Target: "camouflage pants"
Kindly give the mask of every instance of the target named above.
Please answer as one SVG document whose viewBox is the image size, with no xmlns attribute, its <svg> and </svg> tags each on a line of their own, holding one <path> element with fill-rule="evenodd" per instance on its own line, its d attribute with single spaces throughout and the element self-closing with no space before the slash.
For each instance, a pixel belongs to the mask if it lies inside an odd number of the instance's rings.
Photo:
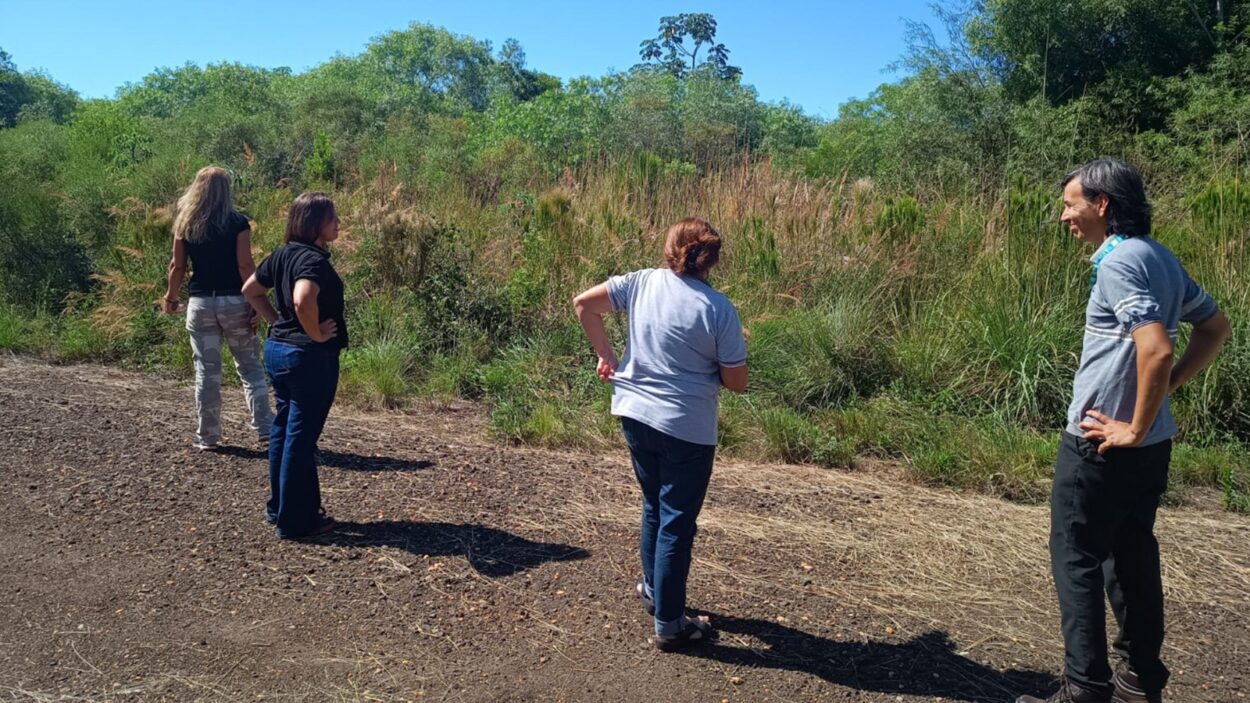
<svg viewBox="0 0 1250 703">
<path fill-rule="evenodd" d="M 269 437 L 273 417 L 269 402 L 268 389 L 257 336 L 249 324 L 250 306 L 242 296 L 196 297 L 188 299 L 186 325 L 189 332 L 196 375 L 197 441 L 213 446 L 221 439 L 221 406 L 220 387 L 222 379 L 222 345 L 224 340 L 235 360 L 237 373 L 244 387 L 245 398 L 250 412 L 251 428 L 259 437 Z"/>
</svg>

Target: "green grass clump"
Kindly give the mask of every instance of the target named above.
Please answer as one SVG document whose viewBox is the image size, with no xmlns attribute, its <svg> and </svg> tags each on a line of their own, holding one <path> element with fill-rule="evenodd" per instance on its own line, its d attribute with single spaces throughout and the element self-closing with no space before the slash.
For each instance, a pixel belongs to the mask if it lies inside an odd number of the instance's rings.
<svg viewBox="0 0 1250 703">
<path fill-rule="evenodd" d="M 615 439 L 619 429 L 607 410 L 611 391 L 593 375 L 594 358 L 584 341 L 579 327 L 566 325 L 550 331 L 521 339 L 479 369 L 477 379 L 483 396 L 494 405 L 490 420 L 491 431 L 500 438 L 546 446 L 600 446 Z"/>
<path fill-rule="evenodd" d="M 27 351 L 31 342 L 28 329 L 30 323 L 15 309 L 8 306 L 0 306 L 0 350 L 15 352 Z"/>
<path fill-rule="evenodd" d="M 1181 442 L 1174 445 L 1170 470 L 1170 492 L 1177 492 L 1177 488 L 1198 487 L 1217 487 L 1221 492 L 1224 506 L 1229 510 L 1244 513 L 1250 513 L 1250 453 L 1244 445 L 1234 442 L 1226 442 L 1209 446 L 1198 446 Z"/>
<path fill-rule="evenodd" d="M 829 413 L 826 418 L 830 429 L 859 452 L 904 461 L 911 475 L 922 483 L 982 491 L 1017 500 L 1036 503 L 1047 495 L 1046 480 L 1052 472 L 1057 435 L 1042 434 L 994 417 L 968 417 L 947 413 L 937 413 L 901 400 L 881 397 L 850 408 Z"/>
<path fill-rule="evenodd" d="M 30 337 L 32 341 L 32 348 L 40 350 L 57 363 L 103 363 L 117 359 L 117 346 L 106 335 L 93 325 L 90 318 L 82 315 L 66 315 L 59 318 L 39 317 L 35 319 Z"/>
<path fill-rule="evenodd" d="M 751 328 L 750 353 L 751 390 L 753 394 L 784 407 L 805 411 L 834 407 L 856 397 L 870 395 L 888 383 L 893 374 L 890 352 L 882 335 L 885 325 L 850 300 L 843 300 L 826 307 L 796 311 L 755 324 Z"/>
<path fill-rule="evenodd" d="M 1245 514 L 1250 514 L 1250 466 L 1244 459 L 1244 454 L 1242 462 L 1235 464 L 1231 463 L 1227 465 L 1221 477 L 1224 506 L 1229 510 Z"/>
<path fill-rule="evenodd" d="M 409 394 L 411 386 L 410 376 L 414 365 L 413 349 L 404 341 L 396 339 L 384 339 L 363 346 L 351 348 L 343 355 L 340 388 L 344 395 L 355 398 L 369 405 L 388 408 L 400 407 L 403 401 Z"/>
</svg>

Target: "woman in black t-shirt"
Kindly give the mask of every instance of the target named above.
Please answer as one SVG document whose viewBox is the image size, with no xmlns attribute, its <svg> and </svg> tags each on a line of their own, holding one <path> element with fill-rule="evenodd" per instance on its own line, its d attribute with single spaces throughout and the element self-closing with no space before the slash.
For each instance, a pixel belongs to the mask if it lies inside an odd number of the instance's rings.
<svg viewBox="0 0 1250 703">
<path fill-rule="evenodd" d="M 340 351 L 347 346 L 343 283 L 332 266 L 327 245 L 339 237 L 339 221 L 332 200 L 322 192 L 300 194 L 291 207 L 285 233 L 285 244 L 273 252 L 244 284 L 243 291 L 248 300 L 271 325 L 265 348 L 265 365 L 275 393 L 277 411 L 269 448 L 271 495 L 267 505 L 267 519 L 275 525 L 279 538 L 294 539 L 319 535 L 333 530 L 336 522 L 322 514 L 315 449 L 337 389 Z M 274 290 L 274 303 L 269 302 L 268 289 Z"/>
<path fill-rule="evenodd" d="M 267 385 L 254 324 L 254 312 L 241 294 L 242 281 L 256 270 L 251 253 L 251 233 L 249 221 L 235 210 L 228 171 L 215 167 L 202 168 L 178 201 L 173 231 L 173 253 L 167 276 L 167 290 L 160 307 L 165 314 L 172 314 L 180 307 L 179 293 L 189 260 L 192 270 L 186 316 L 196 375 L 196 406 L 198 418 L 195 447 L 206 450 L 215 449 L 221 437 L 220 404 L 223 341 L 230 349 L 243 385 L 254 432 L 262 443 L 268 441 L 272 420 Z"/>
</svg>

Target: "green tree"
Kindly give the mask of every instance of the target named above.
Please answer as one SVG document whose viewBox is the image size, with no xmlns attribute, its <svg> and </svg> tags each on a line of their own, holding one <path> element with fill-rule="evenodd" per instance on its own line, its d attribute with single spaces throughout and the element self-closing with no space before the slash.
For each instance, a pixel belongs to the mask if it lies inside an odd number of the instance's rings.
<svg viewBox="0 0 1250 703">
<path fill-rule="evenodd" d="M 582 78 L 570 81 L 568 86 L 548 90 L 531 100 L 520 102 L 506 100 L 496 101 L 483 116 L 473 133 L 481 149 L 496 147 L 514 139 L 534 147 L 549 170 L 557 172 L 566 165 L 578 163 L 602 149 L 609 122 L 608 99 L 598 82 Z"/>
<path fill-rule="evenodd" d="M 0 127 L 11 126 L 16 123 L 20 110 L 29 100 L 29 87 L 25 79 L 17 70 L 9 54 L 0 47 Z"/>
<path fill-rule="evenodd" d="M 27 87 L 27 102 L 20 107 L 18 117 L 19 121 L 49 119 L 59 124 L 63 124 L 68 121 L 79 103 L 79 96 L 75 91 L 40 72 L 27 72 L 23 77 Z"/>
<path fill-rule="evenodd" d="M 1062 105 L 1087 95 L 1095 96 L 1133 128 L 1161 127 L 1171 106 L 1163 103 L 1158 80 L 1205 68 L 1219 49 L 1224 31 L 1238 24 L 1244 2 L 1231 0 L 984 0 L 976 5 L 967 26 L 968 40 L 974 52 L 993 65 L 1010 99 L 1020 104 L 1040 95 L 1052 105 Z"/>
<path fill-rule="evenodd" d="M 1170 116 L 1169 131 L 1185 149 L 1184 159 L 1187 170 L 1204 183 L 1211 175 L 1203 164 L 1216 163 L 1231 166 L 1250 167 L 1250 43 L 1216 55 L 1208 71 L 1176 78 L 1168 86 L 1178 94 L 1176 101 L 1180 106 Z"/>
<path fill-rule="evenodd" d="M 202 67 L 189 63 L 176 68 L 159 68 L 136 84 L 128 83 L 119 91 L 118 102 L 127 111 L 138 116 L 165 118 L 178 116 L 186 111 L 211 105 L 239 115 L 269 115 L 272 119 L 281 99 L 274 86 L 292 76 L 289 68 L 269 69 L 235 63 L 223 62 Z"/>
<path fill-rule="evenodd" d="M 785 166 L 791 165 L 798 155 L 818 144 L 818 133 L 819 121 L 805 114 L 799 106 L 784 101 L 778 104 L 763 105 L 763 133 L 760 146 L 775 162 Z"/>
<path fill-rule="evenodd" d="M 392 87 L 423 108 L 432 109 L 441 101 L 450 102 L 450 107 L 483 110 L 489 105 L 490 89 L 490 76 L 494 63 L 489 42 L 453 34 L 444 29 L 414 22 L 407 30 L 388 33 L 373 40 L 360 59 L 365 66 Z"/>
<path fill-rule="evenodd" d="M 727 79 L 738 79 L 741 75 L 741 69 L 728 63 L 730 53 L 724 44 L 715 42 L 717 24 L 715 19 L 710 13 L 685 13 L 673 16 L 661 17 L 658 37 L 643 41 L 640 45 L 640 56 L 644 63 L 639 66 L 657 67 L 680 79 L 702 67 L 707 67 L 719 77 Z M 707 44 L 707 52 L 700 64 L 699 52 Z M 684 41 L 688 38 L 693 46 L 688 47 Z"/>
<path fill-rule="evenodd" d="M 501 47 L 494 68 L 495 92 L 497 96 L 523 101 L 530 100 L 545 92 L 560 87 L 560 79 L 547 74 L 531 70 L 526 67 L 526 54 L 516 38 L 508 38 Z"/>
</svg>

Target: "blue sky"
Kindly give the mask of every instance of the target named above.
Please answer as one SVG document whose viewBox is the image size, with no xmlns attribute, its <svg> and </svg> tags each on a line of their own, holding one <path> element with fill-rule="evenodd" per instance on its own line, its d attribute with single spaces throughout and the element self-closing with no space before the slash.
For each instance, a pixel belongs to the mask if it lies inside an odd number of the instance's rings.
<svg viewBox="0 0 1250 703">
<path fill-rule="evenodd" d="M 525 49 L 529 66 L 564 78 L 602 75 L 612 69 L 626 69 L 637 62 L 639 42 L 656 34 L 660 16 L 685 12 L 712 12 L 718 20 L 718 39 L 731 50 L 731 62 L 744 70 L 743 81 L 755 86 L 765 101 L 790 100 L 814 115 L 830 118 L 847 99 L 866 96 L 876 86 L 897 77 L 882 71 L 904 51 L 904 17 L 934 23 L 927 0 L 716 2 L 689 5 L 655 2 L 496 1 L 358 0 L 350 3 L 315 0 L 217 0 L 210 2 L 135 0 L 0 0 L 0 45 L 22 70 L 42 69 L 87 97 L 107 97 L 126 82 L 137 81 L 156 67 L 231 61 L 267 67 L 286 66 L 301 72 L 336 54 L 358 54 L 372 37 L 421 21 L 492 42 L 496 48 L 507 38 L 516 37 Z"/>
</svg>

